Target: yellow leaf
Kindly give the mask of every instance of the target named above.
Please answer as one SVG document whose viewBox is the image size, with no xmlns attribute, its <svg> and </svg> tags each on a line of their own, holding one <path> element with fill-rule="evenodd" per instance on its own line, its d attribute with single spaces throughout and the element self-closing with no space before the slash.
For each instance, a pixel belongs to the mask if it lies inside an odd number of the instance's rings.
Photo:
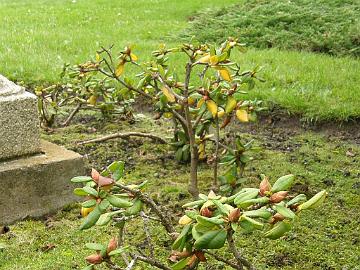
<svg viewBox="0 0 360 270">
<path fill-rule="evenodd" d="M 219 61 L 218 57 L 219 56 L 214 55 L 210 57 L 210 61 L 211 65 L 215 65 L 219 62 L 218 59 Z"/>
<path fill-rule="evenodd" d="M 229 96 L 227 100 L 227 102 L 225 108 L 225 112 L 228 114 L 232 112 L 235 108 L 237 104 L 237 102 L 234 97 L 230 96 Z"/>
<path fill-rule="evenodd" d="M 239 121 L 242 122 L 247 122 L 249 121 L 248 116 L 248 114 L 246 110 L 240 109 L 236 111 L 236 115 Z"/>
<path fill-rule="evenodd" d="M 122 75 L 124 71 L 124 67 L 125 65 L 123 61 L 121 61 L 117 67 L 115 73 L 116 76 L 118 77 Z"/>
<path fill-rule="evenodd" d="M 94 95 L 93 95 L 89 97 L 88 102 L 88 103 L 92 105 L 96 105 L 97 99 L 98 98 Z"/>
<path fill-rule="evenodd" d="M 173 114 L 170 112 L 166 112 L 162 115 L 164 115 L 164 117 L 169 119 L 173 117 Z"/>
<path fill-rule="evenodd" d="M 219 111 L 217 114 L 218 119 L 219 118 L 221 118 L 225 115 L 225 111 Z"/>
<path fill-rule="evenodd" d="M 219 73 L 222 78 L 227 81 L 231 81 L 232 79 L 229 71 L 225 68 L 221 68 L 220 70 L 219 68 Z"/>
<path fill-rule="evenodd" d="M 205 158 L 206 157 L 205 154 L 205 143 L 203 142 L 199 144 L 198 151 L 199 159 L 201 160 Z"/>
<path fill-rule="evenodd" d="M 186 225 L 192 222 L 192 219 L 190 218 L 186 215 L 182 216 L 179 220 L 179 225 Z"/>
<path fill-rule="evenodd" d="M 194 98 L 190 96 L 189 98 L 188 96 L 188 103 L 189 105 L 193 105 L 195 102 Z"/>
<path fill-rule="evenodd" d="M 138 58 L 135 54 L 131 53 L 130 56 L 131 60 L 133 61 L 137 61 L 138 59 Z"/>
<path fill-rule="evenodd" d="M 96 54 L 96 62 L 99 62 L 100 60 L 100 56 L 97 52 Z"/>
<path fill-rule="evenodd" d="M 169 103 L 170 101 L 171 103 L 175 102 L 175 96 L 165 87 L 163 87 L 162 90 L 163 93 L 166 97 Z"/>
<path fill-rule="evenodd" d="M 207 108 L 211 113 L 214 119 L 217 115 L 217 112 L 218 108 L 217 104 L 213 101 L 211 100 L 207 100 L 206 102 Z"/>
<path fill-rule="evenodd" d="M 197 108 L 201 108 L 202 104 L 203 106 L 204 100 L 203 98 L 202 98 L 198 101 L 197 106 Z"/>
<path fill-rule="evenodd" d="M 208 54 L 206 54 L 197 61 L 200 63 L 209 63 L 210 61 L 210 55 Z"/>
</svg>

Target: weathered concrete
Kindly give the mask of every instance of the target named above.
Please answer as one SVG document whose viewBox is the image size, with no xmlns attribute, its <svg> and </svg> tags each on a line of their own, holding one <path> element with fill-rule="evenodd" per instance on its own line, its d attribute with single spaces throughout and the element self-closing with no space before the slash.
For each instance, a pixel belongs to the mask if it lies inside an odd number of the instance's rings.
<svg viewBox="0 0 360 270">
<path fill-rule="evenodd" d="M 79 154 L 45 141 L 41 141 L 41 150 L 44 154 L 35 155 L 4 162 L 0 162 L 0 224 L 6 225 L 25 218 L 30 217 L 36 218 L 55 211 L 65 205 L 76 200 L 72 192 L 74 185 L 70 183 L 70 179 L 75 176 L 84 174 L 84 166 L 82 157 Z"/>
<path fill-rule="evenodd" d="M 40 144 L 39 123 L 37 111 L 36 98 L 33 94 L 27 92 L 21 87 L 8 80 L 0 74 L 0 160 L 4 160 L 20 156 L 32 154 L 40 152 Z"/>
</svg>

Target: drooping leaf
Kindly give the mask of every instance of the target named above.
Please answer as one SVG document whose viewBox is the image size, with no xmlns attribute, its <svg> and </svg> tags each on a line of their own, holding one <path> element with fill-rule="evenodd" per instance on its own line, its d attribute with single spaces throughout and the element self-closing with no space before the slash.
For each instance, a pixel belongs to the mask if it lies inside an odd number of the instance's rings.
<svg viewBox="0 0 360 270">
<path fill-rule="evenodd" d="M 115 71 L 115 75 L 118 77 L 122 75 L 124 71 L 124 68 L 125 64 L 122 60 L 118 65 Z"/>
<path fill-rule="evenodd" d="M 326 190 L 323 190 L 312 197 L 312 198 L 300 205 L 299 204 L 298 211 L 299 211 L 307 209 L 310 209 L 318 207 L 319 205 L 323 203 L 327 195 L 327 194 Z"/>
<path fill-rule="evenodd" d="M 212 116 L 214 119 L 217 115 L 218 107 L 216 103 L 212 100 L 207 100 L 206 102 L 207 108 L 212 115 Z"/>
<path fill-rule="evenodd" d="M 98 205 L 97 205 L 94 210 L 91 211 L 85 218 L 83 222 L 80 227 L 80 230 L 83 230 L 88 229 L 95 225 L 98 220 L 102 214 Z"/>
<path fill-rule="evenodd" d="M 168 88 L 164 87 L 161 89 L 166 98 L 167 98 L 168 102 L 173 103 L 176 101 L 175 98 L 174 94 L 170 92 L 170 90 Z"/>
<path fill-rule="evenodd" d="M 232 112 L 235 108 L 237 104 L 237 102 L 235 98 L 231 96 L 230 95 L 227 99 L 227 102 L 225 108 L 225 112 L 228 114 Z"/>
<path fill-rule="evenodd" d="M 281 222 L 276 223 L 274 227 L 272 229 L 265 233 L 265 237 L 273 240 L 277 239 L 281 237 L 287 232 L 291 230 L 291 224 L 285 221 L 281 221 Z"/>
<path fill-rule="evenodd" d="M 126 200 L 120 198 L 114 195 L 111 195 L 111 194 L 106 197 L 108 201 L 109 201 L 112 206 L 120 208 L 127 208 L 132 206 L 134 204 Z"/>
<path fill-rule="evenodd" d="M 223 229 L 218 229 L 220 230 L 211 231 L 207 232 L 200 237 L 200 238 L 195 241 L 194 246 L 197 249 L 218 249 L 224 246 L 226 238 L 227 232 Z"/>
</svg>

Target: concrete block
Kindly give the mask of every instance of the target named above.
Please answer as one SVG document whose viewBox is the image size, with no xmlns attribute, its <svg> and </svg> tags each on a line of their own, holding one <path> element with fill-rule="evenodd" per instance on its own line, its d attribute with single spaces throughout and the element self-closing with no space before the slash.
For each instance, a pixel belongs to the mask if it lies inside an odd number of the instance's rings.
<svg viewBox="0 0 360 270">
<path fill-rule="evenodd" d="M 82 156 L 66 149 L 45 141 L 41 141 L 41 148 L 42 154 L 25 157 L 10 161 L 0 162 L 0 224 L 5 225 L 28 217 L 37 218 L 49 213 L 54 212 L 65 205 L 78 199 L 73 193 L 74 185 L 70 181 L 71 178 L 78 175 L 84 175 L 84 164 Z"/>
</svg>

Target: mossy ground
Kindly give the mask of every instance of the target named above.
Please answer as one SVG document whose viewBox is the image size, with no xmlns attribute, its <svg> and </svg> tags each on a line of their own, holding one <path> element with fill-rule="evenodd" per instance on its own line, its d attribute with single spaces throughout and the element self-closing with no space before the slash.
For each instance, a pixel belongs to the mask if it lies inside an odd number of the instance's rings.
<svg viewBox="0 0 360 270">
<path fill-rule="evenodd" d="M 296 223 L 292 232 L 278 242 L 261 238 L 261 233 L 237 236 L 237 243 L 244 255 L 260 269 L 357 269 L 360 258 L 360 148 L 358 144 L 340 136 L 330 136 L 320 132 L 287 129 L 268 126 L 241 128 L 244 137 L 254 139 L 263 150 L 255 155 L 255 161 L 248 166 L 245 175 L 247 179 L 243 186 L 258 185 L 260 172 L 269 175 L 273 181 L 279 176 L 289 173 L 295 174 L 297 179 L 292 192 L 301 192 L 310 196 L 322 189 L 328 189 L 329 195 L 322 208 L 304 213 Z M 171 148 L 165 145 L 155 144 L 149 140 L 133 138 L 129 140 L 117 139 L 102 143 L 77 146 L 76 142 L 114 132 L 136 130 L 171 136 L 171 127 L 164 121 L 155 121 L 145 115 L 138 115 L 136 123 L 131 125 L 125 122 L 106 123 L 101 121 L 94 121 L 94 115 L 82 115 L 69 127 L 42 134 L 44 138 L 77 151 L 88 158 L 88 167 L 102 168 L 114 160 L 125 160 L 127 170 L 126 181 L 133 182 L 149 181 L 148 191 L 156 201 L 163 202 L 174 215 L 181 215 L 181 205 L 191 199 L 186 190 L 188 175 L 187 165 L 176 164 Z M 10 232 L 0 235 L 0 242 L 7 246 L 0 253 L 0 269 L 35 269 L 81 269 L 85 264 L 83 257 L 90 253 L 83 247 L 86 242 L 105 242 L 112 236 L 118 234 L 115 227 L 96 227 L 88 231 L 78 231 L 81 222 L 78 205 L 70 205 L 54 215 L 38 221 L 31 220 L 19 222 L 10 227 Z M 162 248 L 156 251 L 159 256 L 166 258 L 170 244 L 158 226 L 152 225 L 153 238 Z M 142 222 L 140 220 L 127 229 L 131 243 L 138 242 L 140 247 L 145 247 L 141 241 L 143 235 Z M 202 164 L 200 174 L 201 188 L 205 194 L 210 186 L 212 171 L 207 165 Z M 208 269 L 224 269 L 223 265 L 214 262 Z M 136 269 L 152 269 L 145 266 L 141 266 Z M 233 127 L 233 131 L 239 131 L 239 127 Z M 348 150 L 356 156 L 349 155 Z"/>
</svg>

